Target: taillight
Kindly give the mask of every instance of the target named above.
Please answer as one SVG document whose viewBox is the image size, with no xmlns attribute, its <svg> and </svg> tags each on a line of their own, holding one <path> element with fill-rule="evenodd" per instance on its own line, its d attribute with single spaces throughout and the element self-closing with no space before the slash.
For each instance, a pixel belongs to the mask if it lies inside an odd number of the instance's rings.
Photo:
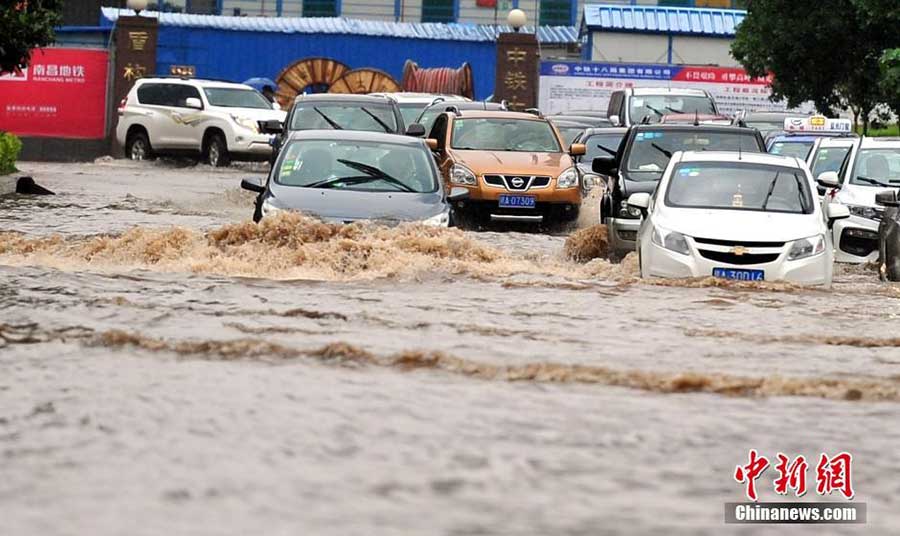
<svg viewBox="0 0 900 536">
<path fill-rule="evenodd" d="M 124 113 L 127 100 L 127 96 L 121 100 L 119 105 L 118 108 L 118 113 L 119 115 L 123 115 Z"/>
</svg>

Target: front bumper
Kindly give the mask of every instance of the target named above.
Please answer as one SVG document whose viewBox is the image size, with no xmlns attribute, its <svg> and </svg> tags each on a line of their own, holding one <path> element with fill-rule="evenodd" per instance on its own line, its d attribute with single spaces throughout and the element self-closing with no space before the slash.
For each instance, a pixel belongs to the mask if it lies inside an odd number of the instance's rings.
<svg viewBox="0 0 900 536">
<path fill-rule="evenodd" d="M 607 218 L 607 229 L 610 251 L 623 255 L 636 250 L 636 239 L 642 220 L 638 219 L 616 218 Z"/>
<path fill-rule="evenodd" d="M 879 248 L 878 235 L 879 222 L 874 220 L 853 215 L 848 218 L 836 221 L 833 227 L 833 241 L 835 245 L 835 262 L 860 264 L 877 261 Z"/>
<path fill-rule="evenodd" d="M 827 251 L 814 256 L 793 261 L 787 260 L 790 242 L 785 244 L 774 261 L 755 264 L 734 264 L 706 258 L 701 255 L 695 243 L 689 238 L 691 255 L 684 255 L 671 251 L 653 243 L 642 243 L 641 252 L 641 272 L 643 277 L 681 278 L 704 277 L 712 276 L 714 267 L 739 270 L 762 270 L 766 281 L 780 280 L 792 282 L 804 285 L 831 286 L 833 271 L 833 258 Z"/>
<path fill-rule="evenodd" d="M 273 152 L 273 147 L 271 143 L 272 135 L 268 134 L 255 134 L 248 132 L 237 131 L 228 141 L 229 146 L 228 149 L 230 153 L 249 155 L 253 155 L 261 157 L 268 157 Z"/>
</svg>

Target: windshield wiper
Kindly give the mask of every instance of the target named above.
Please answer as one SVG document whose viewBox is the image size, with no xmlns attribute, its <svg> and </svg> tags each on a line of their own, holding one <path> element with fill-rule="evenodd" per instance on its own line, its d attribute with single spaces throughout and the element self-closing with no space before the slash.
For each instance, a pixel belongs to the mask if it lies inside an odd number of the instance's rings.
<svg viewBox="0 0 900 536">
<path fill-rule="evenodd" d="M 343 128 L 324 113 L 316 107 L 311 108 L 317 113 L 334 129 L 339 130 L 343 130 Z"/>
<path fill-rule="evenodd" d="M 617 156 L 617 151 L 612 150 L 605 146 L 597 143 L 597 147 L 602 150 L 613 156 Z"/>
<path fill-rule="evenodd" d="M 392 129 L 383 121 L 373 113 L 364 107 L 359 108 L 367 114 L 381 126 L 385 132 L 390 133 L 392 132 Z"/>
<path fill-rule="evenodd" d="M 682 114 L 685 112 L 682 110 L 677 110 L 669 106 L 665 106 L 665 109 L 677 114 Z"/>
<path fill-rule="evenodd" d="M 370 175 L 361 175 L 363 176 L 337 177 L 302 186 L 308 188 L 331 188 L 337 184 L 343 184 L 352 185 L 370 183 L 384 180 L 382 178 Z M 388 184 L 399 189 L 402 187 L 389 181 Z"/>
<path fill-rule="evenodd" d="M 769 200 L 772 195 L 780 174 L 780 171 L 775 173 L 775 175 L 769 187 L 765 198 L 761 208 L 764 212 L 766 210 L 767 204 Z"/>
<path fill-rule="evenodd" d="M 662 117 L 665 115 L 659 110 L 649 105 L 645 104 L 644 107 L 648 109 L 657 115 L 657 116 Z"/>
<path fill-rule="evenodd" d="M 408 192 L 415 192 L 415 190 L 396 178 L 373 166 L 364 163 L 343 159 L 337 159 L 337 162 L 358 170 L 374 178 L 379 179 L 396 186 Z"/>
<path fill-rule="evenodd" d="M 651 146 L 659 151 L 665 155 L 666 157 L 671 158 L 673 154 L 671 151 L 665 149 L 654 142 L 653 143 L 652 141 Z"/>
<path fill-rule="evenodd" d="M 856 179 L 873 185 L 885 187 L 891 187 L 893 185 L 882 182 L 878 180 L 862 176 L 857 176 Z"/>
</svg>

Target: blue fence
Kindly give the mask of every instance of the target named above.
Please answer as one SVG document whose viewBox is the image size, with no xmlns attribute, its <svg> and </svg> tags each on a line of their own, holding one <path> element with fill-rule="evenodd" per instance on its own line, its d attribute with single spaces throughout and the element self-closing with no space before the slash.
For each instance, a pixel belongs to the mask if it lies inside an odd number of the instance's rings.
<svg viewBox="0 0 900 536">
<path fill-rule="evenodd" d="M 495 42 L 475 41 L 470 42 L 358 35 L 257 32 L 181 27 L 160 25 L 157 54 L 157 74 L 168 74 L 171 65 L 194 65 L 198 77 L 239 81 L 256 76 L 275 77 L 284 68 L 295 61 L 307 57 L 328 57 L 343 62 L 351 68 L 371 67 L 383 70 L 401 82 L 404 60 L 411 59 L 424 68 L 442 66 L 457 67 L 464 62 L 469 62 L 473 70 L 476 98 L 484 99 L 493 93 L 496 57 Z"/>
</svg>

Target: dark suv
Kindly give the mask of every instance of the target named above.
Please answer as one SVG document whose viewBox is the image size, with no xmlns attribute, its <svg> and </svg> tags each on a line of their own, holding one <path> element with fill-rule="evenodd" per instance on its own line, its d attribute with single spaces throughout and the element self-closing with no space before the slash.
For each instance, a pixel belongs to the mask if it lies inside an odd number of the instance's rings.
<svg viewBox="0 0 900 536">
<path fill-rule="evenodd" d="M 627 205 L 626 201 L 631 194 L 639 192 L 653 193 L 669 162 L 670 157 L 677 151 L 724 151 L 765 153 L 764 139 L 756 129 L 722 125 L 675 125 L 648 124 L 632 126 L 627 132 L 621 142 L 615 155 L 594 157 L 592 168 L 595 173 L 612 177 L 600 203 L 600 222 L 607 225 L 611 259 L 620 259 L 634 249 L 641 216 L 640 210 Z"/>
</svg>

